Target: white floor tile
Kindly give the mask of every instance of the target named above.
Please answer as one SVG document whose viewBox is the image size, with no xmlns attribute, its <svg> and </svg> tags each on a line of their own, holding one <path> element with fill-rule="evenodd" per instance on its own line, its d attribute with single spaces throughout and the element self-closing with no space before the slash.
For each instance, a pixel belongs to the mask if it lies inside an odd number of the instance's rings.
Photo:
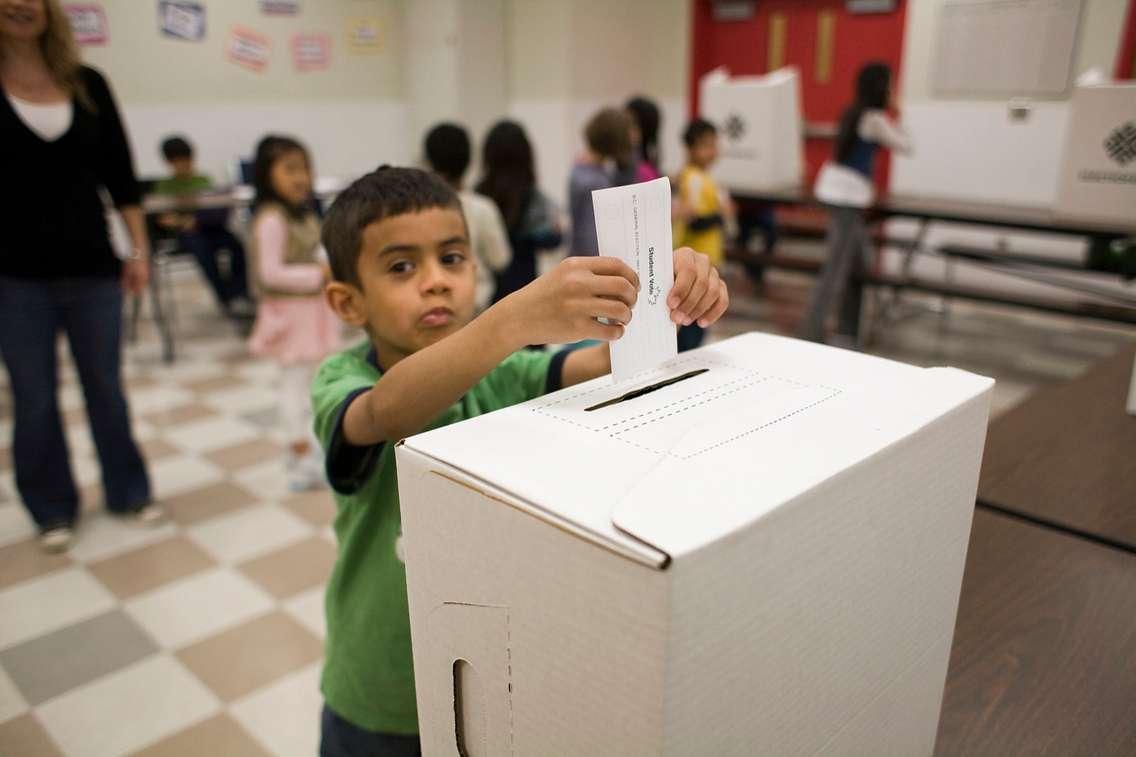
<svg viewBox="0 0 1136 757">
<path fill-rule="evenodd" d="M 189 456 L 173 456 L 150 464 L 150 470 L 155 498 L 159 500 L 221 481 L 224 477 L 224 472 L 210 462 Z"/>
<path fill-rule="evenodd" d="M 277 387 L 275 381 L 241 386 L 235 388 L 212 392 L 203 397 L 203 403 L 224 412 L 233 414 L 254 412 L 273 407 L 278 401 Z"/>
<path fill-rule="evenodd" d="M 240 366 L 236 371 L 241 377 L 254 382 L 261 386 L 276 386 L 276 383 L 279 379 L 280 371 L 277 365 L 271 361 L 257 361 Z"/>
<path fill-rule="evenodd" d="M 193 401 L 195 397 L 193 393 L 187 389 L 171 385 L 159 385 L 153 387 L 132 391 L 129 396 L 129 402 L 132 413 L 140 415 L 170 409 Z"/>
<path fill-rule="evenodd" d="M 0 667 L 0 723 L 3 723 L 24 713 L 27 709 L 27 704 L 17 688 L 2 667 Z"/>
<path fill-rule="evenodd" d="M 278 501 L 290 494 L 287 485 L 287 478 L 284 459 L 280 458 L 266 461 L 257 465 L 247 467 L 235 473 L 235 477 L 239 483 L 250 491 L 254 492 L 261 498 L 268 501 Z"/>
<path fill-rule="evenodd" d="M 219 710 L 219 702 L 211 692 L 176 660 L 166 655 L 155 655 L 127 668 L 108 675 L 49 701 L 37 708 L 37 715 L 47 731 L 67 754 L 89 757 L 110 757 L 134 751 L 204 719 Z"/>
<path fill-rule="evenodd" d="M 204 452 L 252 440 L 260 437 L 260 431 L 252 424 L 238 418 L 226 417 L 216 417 L 180 424 L 169 429 L 163 436 L 182 449 L 193 452 Z"/>
<path fill-rule="evenodd" d="M 285 602 L 284 607 L 286 612 L 321 639 L 326 639 L 326 621 L 324 600 L 325 596 L 325 586 L 319 586 L 295 596 Z"/>
<path fill-rule="evenodd" d="M 244 509 L 226 516 L 216 517 L 188 529 L 189 537 L 220 562 L 231 563 L 242 561 L 287 545 L 310 535 L 313 531 L 308 524 L 280 507 L 273 505 L 264 505 Z"/>
<path fill-rule="evenodd" d="M 18 500 L 18 495 L 10 484 L 6 482 L 0 485 L 4 487 L 6 499 L 5 504 L 0 505 L 0 547 L 5 545 L 28 538 L 36 533 L 35 525 L 27 511 Z"/>
<path fill-rule="evenodd" d="M 115 604 L 115 598 L 86 571 L 78 568 L 68 568 L 0 591 L 0 650 L 88 618 L 112 608 Z"/>
<path fill-rule="evenodd" d="M 124 551 L 156 542 L 172 536 L 176 533 L 176 526 L 171 523 L 163 523 L 152 526 L 143 525 L 108 513 L 104 510 L 99 510 L 80 521 L 74 544 L 70 551 L 71 556 L 76 560 L 87 563 L 102 559 Z"/>
<path fill-rule="evenodd" d="M 126 603 L 126 611 L 165 649 L 174 649 L 182 647 L 250 619 L 273 608 L 274 602 L 270 596 L 242 575 L 224 567 L 191 576 L 138 596 Z"/>
<path fill-rule="evenodd" d="M 319 721 L 322 699 L 319 688 L 320 664 L 315 664 L 282 679 L 273 684 L 234 703 L 230 708 L 233 717 L 270 752 L 281 757 L 308 757 L 317 753 L 319 742 Z"/>
</svg>

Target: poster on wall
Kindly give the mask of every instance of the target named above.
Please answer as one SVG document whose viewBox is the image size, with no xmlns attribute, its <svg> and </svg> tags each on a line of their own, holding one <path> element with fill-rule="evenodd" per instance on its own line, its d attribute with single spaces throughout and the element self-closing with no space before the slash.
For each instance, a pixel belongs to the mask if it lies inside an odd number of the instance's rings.
<svg viewBox="0 0 1136 757">
<path fill-rule="evenodd" d="M 93 3 L 69 4 L 64 6 L 64 10 L 69 20 L 75 40 L 77 44 L 90 46 L 105 45 L 108 40 L 108 27 L 106 15 L 101 5 Z"/>
<path fill-rule="evenodd" d="M 381 21 L 378 17 L 366 17 L 361 16 L 348 18 L 346 27 L 347 45 L 350 52 L 359 55 L 377 54 L 383 51 L 383 37 Z"/>
<path fill-rule="evenodd" d="M 262 13 L 268 15 L 278 15 L 293 16 L 298 14 L 300 9 L 298 0 L 259 0 L 259 5 Z"/>
<path fill-rule="evenodd" d="M 271 50 L 271 42 L 266 36 L 245 27 L 235 26 L 231 29 L 226 46 L 226 56 L 230 62 L 254 72 L 261 73 L 266 69 L 269 62 Z"/>
<path fill-rule="evenodd" d="M 159 29 L 163 36 L 189 41 L 201 41 L 205 36 L 205 9 L 199 2 L 188 2 L 184 0 L 159 0 Z"/>
<path fill-rule="evenodd" d="M 331 53 L 331 39 L 329 35 L 322 33 L 300 33 L 293 36 L 291 42 L 292 56 L 295 69 L 300 72 L 314 71 L 325 69 L 329 66 Z"/>
</svg>

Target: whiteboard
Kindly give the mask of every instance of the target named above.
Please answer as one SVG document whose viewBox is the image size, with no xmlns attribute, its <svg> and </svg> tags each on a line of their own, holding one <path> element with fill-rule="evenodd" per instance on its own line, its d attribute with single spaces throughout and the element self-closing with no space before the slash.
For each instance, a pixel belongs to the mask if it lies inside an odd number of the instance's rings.
<svg viewBox="0 0 1136 757">
<path fill-rule="evenodd" d="M 946 0 L 941 7 L 932 90 L 940 96 L 1029 96 L 1055 98 L 1067 95 L 1071 85 L 1073 63 L 1083 0 Z"/>
</svg>

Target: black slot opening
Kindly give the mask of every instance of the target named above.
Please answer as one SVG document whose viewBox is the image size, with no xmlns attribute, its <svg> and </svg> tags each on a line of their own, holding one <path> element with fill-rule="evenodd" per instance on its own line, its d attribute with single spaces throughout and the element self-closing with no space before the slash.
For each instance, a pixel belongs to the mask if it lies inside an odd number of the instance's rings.
<svg viewBox="0 0 1136 757">
<path fill-rule="evenodd" d="M 586 408 L 585 412 L 589 412 L 641 397 L 664 388 L 707 372 L 709 368 L 703 368 L 688 372 L 672 378 L 664 380 L 642 388 L 630 391 L 622 395 Z"/>
</svg>

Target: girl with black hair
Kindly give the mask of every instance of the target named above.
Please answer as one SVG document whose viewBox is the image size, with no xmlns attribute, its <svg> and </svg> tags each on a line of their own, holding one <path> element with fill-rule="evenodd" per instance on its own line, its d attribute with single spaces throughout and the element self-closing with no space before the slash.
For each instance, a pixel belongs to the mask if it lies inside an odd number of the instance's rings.
<svg viewBox="0 0 1136 757">
<path fill-rule="evenodd" d="M 503 120 L 492 127 L 485 138 L 482 161 L 484 174 L 475 191 L 494 200 L 504 219 L 512 251 L 512 260 L 505 269 L 496 274 L 496 290 L 493 297 L 494 303 L 533 281 L 537 276 L 537 255 L 541 250 L 554 249 L 562 243 L 562 237 L 555 207 L 537 187 L 532 147 L 523 128 L 515 121 Z"/>
<path fill-rule="evenodd" d="M 804 338 L 819 342 L 825 340 L 825 322 L 830 311 L 838 307 L 840 314 L 838 334 L 855 340 L 860 317 L 861 289 L 856 277 L 868 247 L 863 211 L 873 203 L 875 196 L 872 180 L 876 155 L 881 147 L 905 153 L 911 150 L 910 137 L 885 113 L 890 99 L 891 71 L 885 63 L 869 63 L 860 70 L 857 79 L 855 100 L 845 111 L 841 119 L 832 160 L 823 165 L 815 186 L 815 195 L 830 211 L 827 258 L 811 297 L 802 332 Z"/>
<path fill-rule="evenodd" d="M 656 179 L 662 175 L 659 170 L 658 134 L 660 126 L 660 111 L 655 103 L 643 96 L 635 96 L 628 101 L 625 107 L 632 118 L 632 127 L 631 138 L 633 153 L 632 158 L 636 165 L 635 182 L 639 183 Z"/>
<path fill-rule="evenodd" d="M 269 135 L 258 144 L 254 168 L 255 197 L 251 227 L 251 279 L 258 298 L 257 315 L 248 346 L 255 356 L 274 359 L 281 367 L 280 415 L 288 437 L 287 475 L 289 488 L 297 492 L 323 484 L 322 462 L 313 439 L 309 390 L 318 363 L 339 346 L 339 322 L 323 298 L 323 287 L 331 276 L 320 243 L 320 223 L 312 207 L 312 173 L 310 157 L 303 145 L 290 137 Z"/>
</svg>

